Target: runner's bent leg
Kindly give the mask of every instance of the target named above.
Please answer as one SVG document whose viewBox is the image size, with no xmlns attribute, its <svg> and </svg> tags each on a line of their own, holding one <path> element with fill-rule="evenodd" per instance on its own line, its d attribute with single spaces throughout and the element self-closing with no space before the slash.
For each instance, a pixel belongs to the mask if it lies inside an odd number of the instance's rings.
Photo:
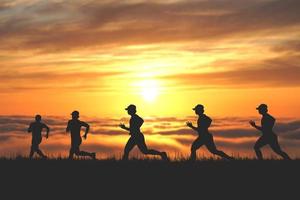
<svg viewBox="0 0 300 200">
<path fill-rule="evenodd" d="M 281 156 L 283 159 L 287 160 L 291 160 L 291 159 L 286 152 L 282 151 L 281 147 L 280 146 L 278 141 L 278 137 L 276 135 L 273 140 L 272 138 L 272 142 L 270 142 L 270 146 L 274 152 Z"/>
<path fill-rule="evenodd" d="M 225 158 L 229 160 L 231 160 L 234 158 L 230 156 L 225 153 L 224 152 L 217 149 L 213 139 L 213 136 L 210 136 L 210 137 L 205 145 L 206 145 L 207 149 L 213 154 L 217 155 L 223 158 Z"/>
<path fill-rule="evenodd" d="M 133 149 L 136 144 L 134 138 L 131 136 L 128 141 L 126 145 L 125 145 L 123 157 L 123 160 L 128 160 L 129 154 L 132 149 Z"/>
<path fill-rule="evenodd" d="M 257 141 L 254 146 L 254 149 L 258 159 L 261 160 L 263 159 L 263 156 L 261 150 L 259 149 L 267 144 L 267 141 L 262 137 L 260 137 Z"/>
<path fill-rule="evenodd" d="M 33 156 L 35 151 L 34 152 L 34 148 L 32 144 L 30 151 L 29 157 L 31 160 Z"/>
<path fill-rule="evenodd" d="M 152 149 L 148 149 L 146 144 L 145 141 L 143 134 L 142 136 L 138 136 L 137 143 L 137 145 L 140 150 L 143 154 L 150 155 L 160 155 L 163 153 L 156 150 Z"/>
<path fill-rule="evenodd" d="M 191 152 L 190 159 L 191 161 L 195 161 L 196 159 L 196 152 L 203 144 L 204 146 L 205 141 L 203 140 L 199 137 L 193 142 L 193 143 L 191 147 Z"/>
<path fill-rule="evenodd" d="M 38 148 L 36 151 L 38 154 L 40 156 L 44 158 L 48 157 L 44 155 L 42 151 Z"/>
</svg>

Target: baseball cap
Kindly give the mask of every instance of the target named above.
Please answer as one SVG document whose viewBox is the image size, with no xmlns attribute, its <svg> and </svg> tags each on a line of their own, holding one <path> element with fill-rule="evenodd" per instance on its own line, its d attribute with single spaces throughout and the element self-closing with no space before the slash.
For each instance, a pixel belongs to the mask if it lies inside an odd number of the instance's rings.
<svg viewBox="0 0 300 200">
<path fill-rule="evenodd" d="M 256 108 L 257 110 L 264 109 L 268 109 L 268 106 L 265 104 L 261 104 Z"/>
<path fill-rule="evenodd" d="M 131 104 L 126 108 L 124 109 L 126 110 L 136 110 L 136 106 L 132 104 Z"/>
<path fill-rule="evenodd" d="M 73 116 L 79 116 L 79 112 L 78 111 L 74 111 L 70 114 Z"/>
<path fill-rule="evenodd" d="M 193 109 L 194 110 L 204 109 L 204 106 L 200 104 L 196 105 Z"/>
</svg>

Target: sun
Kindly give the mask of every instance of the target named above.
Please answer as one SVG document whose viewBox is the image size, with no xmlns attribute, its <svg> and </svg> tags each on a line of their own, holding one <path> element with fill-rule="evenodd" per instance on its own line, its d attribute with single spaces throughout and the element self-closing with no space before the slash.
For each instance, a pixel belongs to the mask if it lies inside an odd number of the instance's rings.
<svg viewBox="0 0 300 200">
<path fill-rule="evenodd" d="M 159 86 L 157 81 L 155 80 L 144 80 L 146 81 L 141 81 L 139 85 L 140 87 L 140 93 L 144 100 L 148 102 L 154 102 L 157 98 L 159 94 Z"/>
<path fill-rule="evenodd" d="M 153 102 L 155 100 L 158 95 L 157 89 L 155 88 L 146 88 L 142 90 L 141 93 L 141 94 L 144 99 L 145 100 L 149 102 Z"/>
</svg>

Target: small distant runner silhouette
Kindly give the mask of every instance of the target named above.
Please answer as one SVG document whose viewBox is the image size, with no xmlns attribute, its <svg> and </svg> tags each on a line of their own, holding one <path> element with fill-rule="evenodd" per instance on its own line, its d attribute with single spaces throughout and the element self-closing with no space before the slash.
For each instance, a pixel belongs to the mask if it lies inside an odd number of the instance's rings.
<svg viewBox="0 0 300 200">
<path fill-rule="evenodd" d="M 256 153 L 258 159 L 262 160 L 263 158 L 262 151 L 259 149 L 268 144 L 272 149 L 272 150 L 283 158 L 287 160 L 291 160 L 287 153 L 281 150 L 280 146 L 278 142 L 278 136 L 273 132 L 273 128 L 275 124 L 276 119 L 269 114 L 268 113 L 268 106 L 265 104 L 261 104 L 256 108 L 258 111 L 262 116 L 261 122 L 261 126 L 257 126 L 255 122 L 251 120 L 250 122 L 249 122 L 251 126 L 262 132 L 262 136 L 259 138 L 255 144 L 254 149 Z"/>
<path fill-rule="evenodd" d="M 211 133 L 209 133 L 208 129 L 212 123 L 212 119 L 205 115 L 204 112 L 204 106 L 200 104 L 199 104 L 194 108 L 193 109 L 195 112 L 199 117 L 197 123 L 197 127 L 193 126 L 191 122 L 187 122 L 186 125 L 194 130 L 198 132 L 199 136 L 193 143 L 191 149 L 190 161 L 195 161 L 196 159 L 196 152 L 201 146 L 205 145 L 210 152 L 217 155 L 227 159 L 231 160 L 234 158 L 224 153 L 224 152 L 217 149 L 213 139 L 213 137 Z"/>
<path fill-rule="evenodd" d="M 32 143 L 29 157 L 31 160 L 35 152 L 40 156 L 45 159 L 47 158 L 39 148 L 39 145 L 42 141 L 42 133 L 43 129 L 46 129 L 47 133 L 46 134 L 46 138 L 48 138 L 50 130 L 48 126 L 43 123 L 41 123 L 42 118 L 41 115 L 36 115 L 35 118 L 35 122 L 32 122 L 29 127 L 28 129 L 28 133 L 32 133 Z"/>
<path fill-rule="evenodd" d="M 79 120 L 79 112 L 77 111 L 73 111 L 71 114 L 73 119 L 69 120 L 66 130 L 66 132 L 71 132 L 71 147 L 69 155 L 69 159 L 73 159 L 74 154 L 78 156 L 88 156 L 95 160 L 96 158 L 96 153 L 92 153 L 83 151 L 80 151 L 80 146 L 82 142 L 81 133 L 80 135 L 81 129 L 81 127 L 85 127 L 85 133 L 82 137 L 85 139 L 87 139 L 87 135 L 89 131 L 90 127 L 87 123 L 84 122 Z"/>
<path fill-rule="evenodd" d="M 141 117 L 136 114 L 137 110 L 136 111 L 136 106 L 131 104 L 125 109 L 131 117 L 130 122 L 129 121 L 130 125 L 131 126 L 127 127 L 123 124 L 118 125 L 123 129 L 128 131 L 131 136 L 128 141 L 125 147 L 124 151 L 123 160 L 128 160 L 129 154 L 132 149 L 137 145 L 140 150 L 143 154 L 155 155 L 159 155 L 164 160 L 168 161 L 168 158 L 166 152 L 160 152 L 156 150 L 150 149 L 148 149 L 146 145 L 144 136 L 140 129 L 144 122 L 144 121 Z"/>
</svg>

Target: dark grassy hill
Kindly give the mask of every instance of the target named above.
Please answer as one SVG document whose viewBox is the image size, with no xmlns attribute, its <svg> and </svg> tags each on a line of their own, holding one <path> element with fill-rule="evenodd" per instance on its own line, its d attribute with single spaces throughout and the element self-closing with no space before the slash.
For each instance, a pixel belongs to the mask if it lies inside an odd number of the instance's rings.
<svg viewBox="0 0 300 200">
<path fill-rule="evenodd" d="M 18 159 L 12 160 L 2 159 L 0 162 L 1 195 L 10 195 L 11 197 L 18 195 L 28 198 L 49 198 L 60 199 L 64 198 L 71 199 L 120 199 L 120 196 L 125 199 L 208 199 L 225 198 L 245 199 L 252 198 L 261 199 L 274 197 L 281 199 L 299 199 L 300 160 L 289 161 L 269 160 L 264 161 L 248 160 L 227 161 L 217 160 L 210 160 L 198 161 L 194 163 L 183 161 L 172 162 L 168 163 L 155 160 L 134 160 L 127 162 L 112 160 L 101 160 L 97 161 L 87 160 L 77 160 L 71 161 L 62 159 L 54 160 L 36 160 Z"/>
</svg>

